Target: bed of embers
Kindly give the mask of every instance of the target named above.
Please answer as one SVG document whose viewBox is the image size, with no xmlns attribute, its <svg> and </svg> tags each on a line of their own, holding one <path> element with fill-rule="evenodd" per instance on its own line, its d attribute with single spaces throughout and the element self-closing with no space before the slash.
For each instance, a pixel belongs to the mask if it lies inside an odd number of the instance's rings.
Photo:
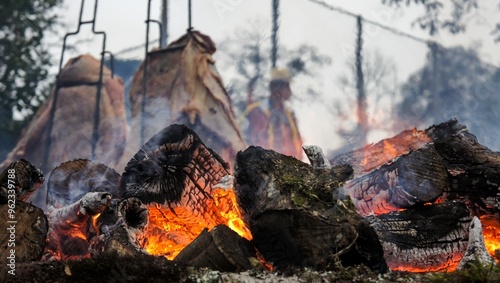
<svg viewBox="0 0 500 283">
<path fill-rule="evenodd" d="M 196 133 L 183 125 L 171 125 L 155 135 L 135 154 L 121 174 L 101 163 L 80 159 L 61 163 L 45 178 L 38 169 L 25 160 L 14 161 L 1 175 L 1 218 L 9 217 L 9 183 L 15 186 L 15 277 L 3 272 L 1 281 L 62 282 L 104 281 L 109 282 L 151 281 L 166 282 L 263 282 L 396 281 L 400 280 L 427 281 L 500 281 L 500 268 L 495 264 L 500 257 L 500 155 L 481 145 L 467 129 L 454 119 L 424 130 L 407 130 L 393 137 L 348 153 L 328 158 L 315 146 L 304 147 L 309 163 L 262 148 L 250 146 L 229 163 L 205 145 Z M 1 222 L 2 266 L 9 265 L 9 222 Z M 47 204 L 40 208 L 24 201 L 41 186 L 47 186 Z"/>
</svg>

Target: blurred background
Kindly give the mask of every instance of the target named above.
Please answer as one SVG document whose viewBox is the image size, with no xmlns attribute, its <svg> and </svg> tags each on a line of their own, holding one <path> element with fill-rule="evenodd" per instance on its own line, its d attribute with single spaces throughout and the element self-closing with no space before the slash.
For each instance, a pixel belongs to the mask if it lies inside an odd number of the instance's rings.
<svg viewBox="0 0 500 283">
<path fill-rule="evenodd" d="M 269 95 L 268 87 L 271 67 L 287 68 L 292 74 L 290 107 L 295 113 L 304 143 L 318 145 L 331 155 L 354 149 L 415 127 L 421 129 L 455 118 L 477 136 L 480 142 L 495 151 L 500 151 L 500 42 L 500 1 L 468 0 L 443 1 L 361 0 L 354 1 L 338 0 L 255 0 L 251 1 L 235 0 L 108 0 L 97 2 L 84 0 L 82 20 L 91 20 L 95 16 L 95 30 L 106 32 L 106 49 L 114 55 L 114 72 L 124 80 L 126 101 L 132 77 L 145 55 L 146 23 L 149 2 L 151 19 L 160 21 L 165 30 L 167 44 L 185 34 L 189 26 L 189 1 L 191 5 L 191 23 L 193 28 L 209 36 L 216 44 L 215 63 L 233 103 L 237 117 L 244 111 L 249 81 L 255 81 L 254 99 L 265 101 Z M 64 34 L 77 31 L 81 2 L 66 0 L 20 0 L 0 2 L 0 160 L 4 159 L 16 143 L 22 130 L 49 94 L 60 66 L 76 55 L 88 53 L 99 59 L 103 41 L 101 36 L 93 33 L 90 25 L 83 26 L 76 36 L 68 37 L 66 53 L 61 57 Z M 149 50 L 161 46 L 159 25 L 152 23 L 149 27 Z"/>
</svg>

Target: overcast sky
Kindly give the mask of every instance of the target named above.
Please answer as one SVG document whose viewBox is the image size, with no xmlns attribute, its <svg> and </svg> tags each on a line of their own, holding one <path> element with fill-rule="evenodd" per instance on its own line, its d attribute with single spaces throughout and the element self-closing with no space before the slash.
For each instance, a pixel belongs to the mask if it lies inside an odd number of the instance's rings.
<svg viewBox="0 0 500 283">
<path fill-rule="evenodd" d="M 342 94 L 338 89 L 338 77 L 347 71 L 345 62 L 352 54 L 352 49 L 355 39 L 355 19 L 326 9 L 317 4 L 307 0 L 287 0 L 280 3 L 280 21 L 279 44 L 291 47 L 306 43 L 316 46 L 321 52 L 331 57 L 333 64 L 314 80 L 323 90 L 323 99 L 312 103 L 295 103 L 293 106 L 299 119 L 299 126 L 306 144 L 317 144 L 328 150 L 337 148 L 345 141 L 334 133 L 336 120 L 326 102 L 342 100 Z M 194 28 L 208 35 L 218 44 L 239 29 L 254 25 L 257 20 L 266 32 L 271 32 L 271 0 L 192 0 L 192 22 Z M 97 16 L 96 30 L 107 32 L 106 49 L 116 54 L 131 47 L 143 45 L 145 40 L 147 0 L 100 0 Z M 410 39 L 395 35 L 374 26 L 365 25 L 363 49 L 372 52 L 377 51 L 394 62 L 397 70 L 397 81 L 403 82 L 414 72 L 423 66 L 427 49 L 425 45 Z M 484 60 L 496 66 L 500 65 L 500 43 L 495 45 L 491 32 L 498 19 L 497 1 L 489 1 L 481 3 L 490 6 L 481 6 L 468 20 L 468 33 L 453 36 L 443 33 L 433 38 L 445 46 L 462 45 L 466 47 L 474 46 L 479 47 L 479 53 Z M 421 7 L 399 9 L 385 6 L 378 0 L 325 0 L 326 3 L 340 7 L 369 19 L 424 39 L 430 39 L 427 33 L 411 25 L 412 21 L 423 12 Z M 169 43 L 185 33 L 188 23 L 186 0 L 169 0 Z M 62 15 L 69 31 L 75 31 L 81 1 L 65 0 Z M 98 58 L 101 45 L 101 38 L 95 36 L 94 41 L 79 45 L 79 52 L 92 54 Z M 120 58 L 133 58 L 142 59 L 145 51 L 141 46 L 134 51 L 119 54 Z M 151 17 L 159 20 L 161 2 L 153 0 Z M 87 1 L 83 20 L 91 19 L 94 1 Z M 158 32 L 156 25 L 151 25 L 150 39 L 158 38 Z M 376 141 L 391 133 L 382 132 L 371 137 L 371 141 Z M 83 29 L 81 35 L 70 40 L 89 38 L 87 29 Z M 231 74 L 222 72 L 223 79 L 229 82 Z M 61 48 L 52 49 L 59 59 Z M 65 61 L 76 54 L 69 53 Z"/>
</svg>

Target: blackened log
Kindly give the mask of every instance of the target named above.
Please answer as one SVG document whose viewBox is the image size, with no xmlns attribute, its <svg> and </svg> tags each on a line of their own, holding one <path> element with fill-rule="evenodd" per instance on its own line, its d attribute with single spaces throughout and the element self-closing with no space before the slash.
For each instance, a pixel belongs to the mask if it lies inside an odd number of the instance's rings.
<svg viewBox="0 0 500 283">
<path fill-rule="evenodd" d="M 14 206 L 7 204 L 0 205 L 0 240 L 0 263 L 2 266 L 2 273 L 8 269 L 8 264 L 13 263 L 14 269 L 16 265 L 20 263 L 39 260 L 46 245 L 46 238 L 48 230 L 48 224 L 47 219 L 43 211 L 39 208 L 24 202 L 16 202 Z"/>
<path fill-rule="evenodd" d="M 448 200 L 459 199 L 466 202 L 471 210 L 477 215 L 492 214 L 496 213 L 500 207 L 500 153 L 492 151 L 479 143 L 475 136 L 467 130 L 466 126 L 461 125 L 455 118 L 437 125 L 433 125 L 425 130 L 407 130 L 391 138 L 383 140 L 374 145 L 369 145 L 357 150 L 340 155 L 329 160 L 332 165 L 349 164 L 354 168 L 354 176 L 358 177 L 366 174 L 392 161 L 395 157 L 408 154 L 421 148 L 432 146 L 440 156 L 448 174 L 450 185 L 443 188 L 443 193 Z M 427 181 L 422 179 L 422 183 Z"/>
<path fill-rule="evenodd" d="M 341 191 L 350 196 L 359 213 L 363 216 L 386 213 L 403 208 L 408 208 L 413 206 L 435 201 L 438 197 L 442 196 L 443 191 L 449 191 L 450 185 L 450 181 L 448 177 L 448 173 L 441 157 L 431 144 L 425 147 L 401 156 L 371 172 L 347 182 L 343 187 Z"/>
<path fill-rule="evenodd" d="M 383 271 L 387 268 L 383 256 L 382 248 L 374 231 L 359 215 L 350 201 L 343 201 L 333 198 L 332 191 L 338 189 L 344 179 L 338 179 L 336 169 L 317 169 L 292 157 L 279 154 L 273 151 L 252 146 L 237 155 L 236 176 L 236 191 L 240 206 L 245 211 L 253 236 L 253 242 L 266 261 L 279 270 L 291 266 L 308 266 L 317 269 L 332 269 L 339 263 L 347 265 L 364 264 L 377 271 Z"/>
<path fill-rule="evenodd" d="M 228 164 L 214 151 L 206 147 L 197 134 L 184 125 L 174 124 L 164 129 L 150 139 L 130 161 L 127 165 L 120 181 L 120 185 L 125 197 L 136 197 L 146 204 L 155 203 L 165 205 L 171 208 L 178 206 L 183 206 L 195 211 L 206 213 L 206 200 L 211 198 L 212 189 L 223 177 L 229 174 Z"/>
<path fill-rule="evenodd" d="M 428 135 L 432 137 L 434 146 L 441 156 L 447 169 L 451 176 L 451 188 L 447 193 L 448 199 L 459 199 L 466 202 L 475 215 L 493 214 L 498 213 L 500 206 L 500 153 L 492 151 L 486 147 L 480 144 L 475 136 L 469 132 L 465 126 L 461 125 L 455 120 L 450 121 L 435 127 L 428 131 Z"/>
<path fill-rule="evenodd" d="M 148 223 L 148 218 L 149 212 L 146 206 L 137 198 L 129 198 L 124 200 L 112 199 L 110 204 L 100 215 L 96 222 L 96 229 L 98 233 L 98 237 L 92 238 L 90 244 L 90 250 L 92 254 L 96 254 L 104 252 L 115 252 L 121 255 L 133 255 L 143 251 L 139 242 L 139 238 L 147 236 L 143 234 L 145 228 Z"/>
<path fill-rule="evenodd" d="M 0 174 L 0 204 L 8 203 L 8 199 L 14 200 L 26 201 L 34 191 L 36 191 L 43 183 L 45 179 L 41 171 L 29 163 L 28 161 L 21 159 L 22 160 L 15 161 L 8 165 L 6 169 Z M 9 190 L 13 190 L 13 194 L 9 194 Z M 11 185 L 9 189 L 9 184 Z"/>
<path fill-rule="evenodd" d="M 231 229 L 224 225 L 218 225 L 210 231 L 205 228 L 202 233 L 180 252 L 173 261 L 200 268 L 204 267 L 219 271 L 234 272 L 252 269 L 252 263 L 256 258 L 255 249 L 249 241 L 241 237 Z"/>
<path fill-rule="evenodd" d="M 110 193 L 100 192 L 91 192 L 84 195 L 81 199 L 74 203 L 51 211 L 48 216 L 49 224 L 48 244 L 44 255 L 44 259 L 56 259 L 61 260 L 68 259 L 72 260 L 90 256 L 89 245 L 89 240 L 97 234 L 93 222 L 93 218 L 100 215 L 110 203 L 111 197 Z"/>
<path fill-rule="evenodd" d="M 425 131 L 414 129 L 406 130 L 393 137 L 385 139 L 375 144 L 370 144 L 360 149 L 338 155 L 329 159 L 332 166 L 347 164 L 351 165 L 353 168 L 355 177 L 362 175 L 369 172 L 390 161 L 400 155 L 405 154 L 418 149 L 428 144 L 431 140 Z"/>
<path fill-rule="evenodd" d="M 441 204 L 434 204 L 376 216 L 370 216 L 366 218 L 377 233 L 384 249 L 384 256 L 391 270 L 411 271 L 416 272 L 447 271 L 453 271 L 458 265 L 467 247 L 470 223 L 472 218 L 465 204 L 458 202 L 448 202 Z"/>
<path fill-rule="evenodd" d="M 112 195 L 113 198 L 121 198 L 123 194 L 118 187 L 120 176 L 116 171 L 103 164 L 84 159 L 75 159 L 77 160 L 68 161 L 61 164 L 54 169 L 49 176 L 47 184 L 47 204 L 54 208 L 60 208 L 71 204 L 81 199 L 86 193 L 93 192 L 106 192 Z"/>
</svg>

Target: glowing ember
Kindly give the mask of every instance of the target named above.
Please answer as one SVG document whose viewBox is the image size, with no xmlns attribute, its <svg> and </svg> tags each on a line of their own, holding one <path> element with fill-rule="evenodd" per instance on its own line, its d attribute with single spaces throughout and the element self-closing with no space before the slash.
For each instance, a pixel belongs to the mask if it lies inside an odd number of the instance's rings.
<svg viewBox="0 0 500 283">
<path fill-rule="evenodd" d="M 482 216 L 480 218 L 483 230 L 483 234 L 486 248 L 489 254 L 493 256 L 498 263 L 498 258 L 495 258 L 495 251 L 500 249 L 500 221 L 492 217 Z"/>
<path fill-rule="evenodd" d="M 394 148 L 394 147 L 392 144 L 385 140 L 383 142 L 383 151 L 386 156 L 387 159 L 392 159 L 396 157 L 401 154 Z"/>
<path fill-rule="evenodd" d="M 149 205 L 149 223 L 145 231 L 144 248 L 149 254 L 156 255 L 162 255 L 169 259 L 173 259 L 206 228 L 211 229 L 217 225 L 222 224 L 226 225 L 233 230 L 246 239 L 251 240 L 252 238 L 250 231 L 242 219 L 241 214 L 238 208 L 234 191 L 231 189 L 226 190 L 217 188 L 212 191 L 211 198 L 206 204 L 206 211 L 203 215 L 197 212 L 193 212 L 186 207 L 181 206 L 172 208 L 167 206 Z"/>
</svg>

